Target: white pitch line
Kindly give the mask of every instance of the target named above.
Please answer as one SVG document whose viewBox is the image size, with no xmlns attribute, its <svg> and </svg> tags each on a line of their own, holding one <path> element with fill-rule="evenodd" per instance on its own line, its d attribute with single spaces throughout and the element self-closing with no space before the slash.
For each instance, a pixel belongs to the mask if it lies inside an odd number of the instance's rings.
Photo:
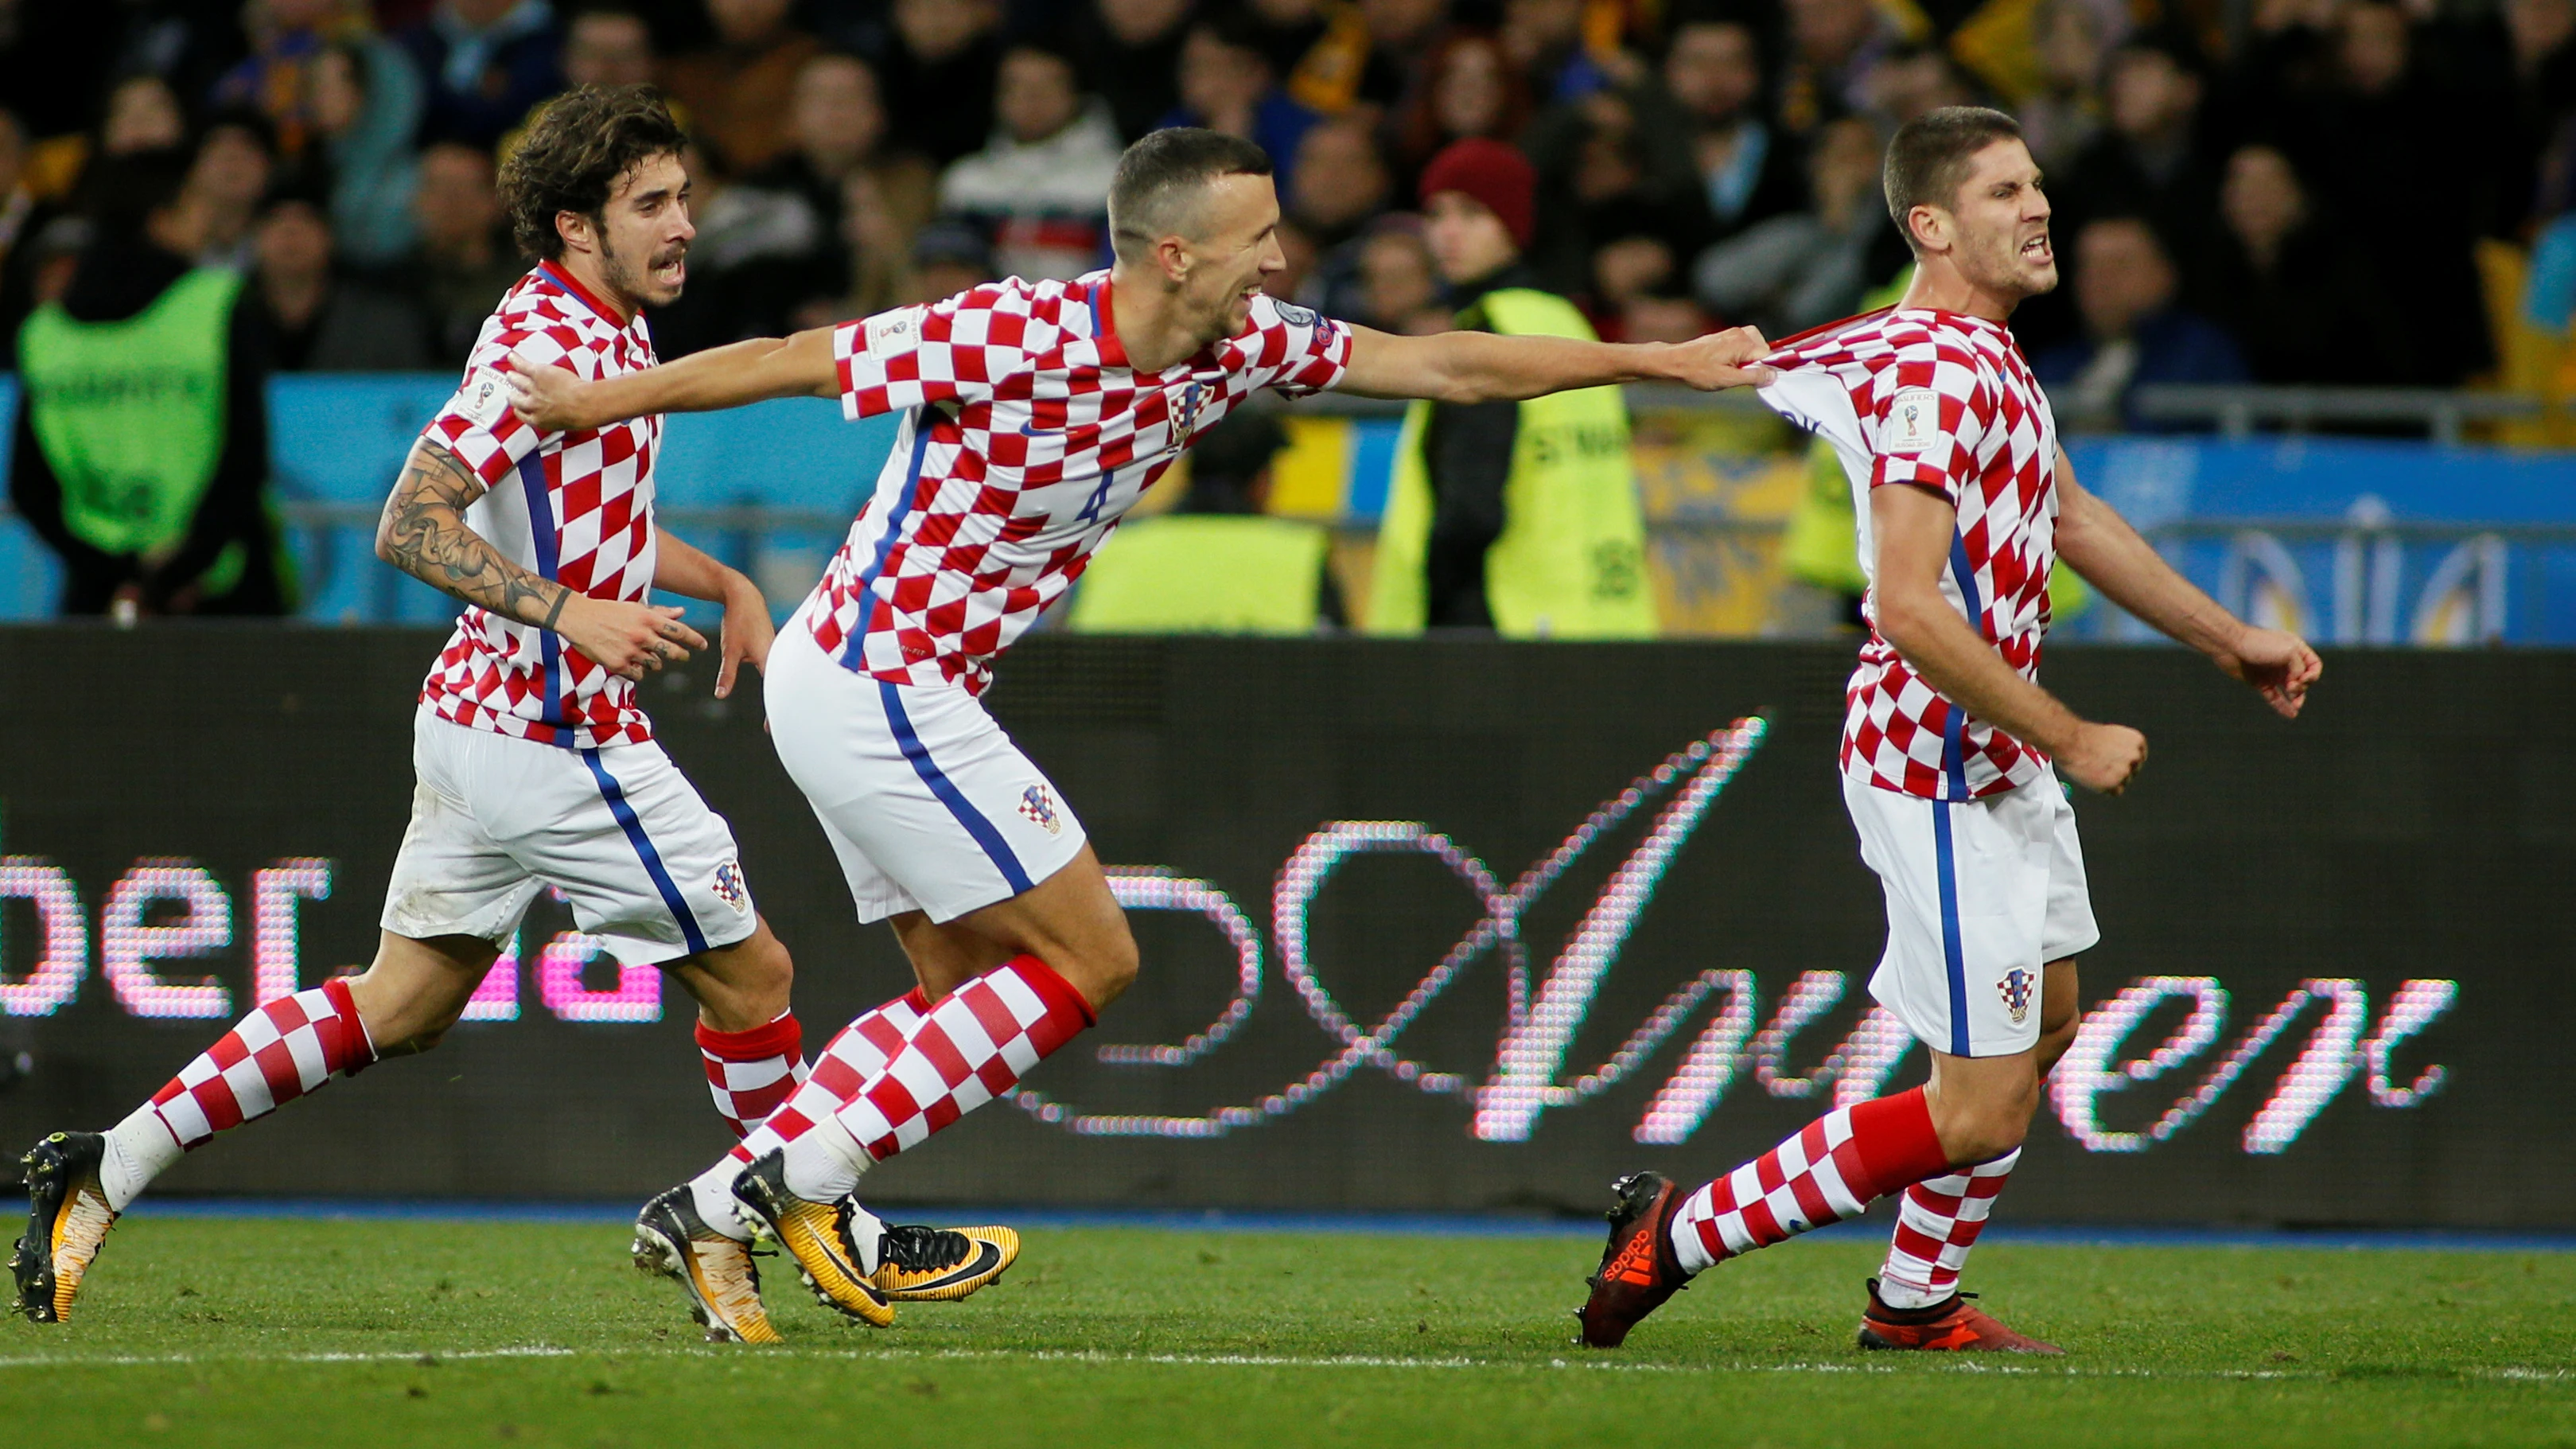
<svg viewBox="0 0 2576 1449">
<path fill-rule="evenodd" d="M 1176 1353 L 1086 1350 L 939 1348 L 741 1350 L 690 1346 L 675 1352 L 690 1357 L 741 1359 L 743 1355 L 869 1362 L 952 1362 L 975 1361 L 1144 1365 L 1172 1367 L 1407 1370 L 1444 1372 L 1542 1369 L 1654 1375 L 1733 1374 L 1891 1375 L 1912 1371 L 1891 1363 L 1829 1362 L 1674 1364 L 1603 1358 L 1504 1360 L 1458 1356 L 1433 1357 Z M 20 1356 L 0 1357 L 0 1368 L 174 1366 L 211 1362 L 245 1363 L 354 1364 L 579 1357 L 585 1354 L 620 1357 L 657 1356 L 675 1351 L 663 1348 L 610 1347 L 582 1350 L 546 1344 L 491 1349 L 340 1352 Z M 2334 1370 L 2207 1370 L 2006 1363 L 1963 1358 L 1938 1365 L 1936 1372 L 2046 1379 L 2157 1379 L 2260 1382 L 2333 1382 Z M 2499 1366 L 2456 1369 L 2458 1377 L 2520 1383 L 2564 1383 L 2576 1378 L 2576 1370 Z"/>
</svg>

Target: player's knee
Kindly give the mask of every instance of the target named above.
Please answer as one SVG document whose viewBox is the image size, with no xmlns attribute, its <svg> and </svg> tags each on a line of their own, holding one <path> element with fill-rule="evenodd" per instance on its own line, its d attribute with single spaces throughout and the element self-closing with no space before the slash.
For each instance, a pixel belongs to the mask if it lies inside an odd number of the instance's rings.
<svg viewBox="0 0 2576 1449">
<path fill-rule="evenodd" d="M 2081 1013 L 2071 1006 L 2055 1019 L 2043 1018 L 2042 1033 L 2034 1053 L 2037 1074 L 2044 1078 L 2071 1045 L 2081 1024 Z"/>
<path fill-rule="evenodd" d="M 1095 1010 L 1107 1006 L 1131 986 L 1140 969 L 1140 955 L 1132 935 L 1122 923 L 1116 931 L 1108 933 L 1100 944 L 1086 954 L 1080 966 L 1080 979 L 1074 983 Z"/>
</svg>

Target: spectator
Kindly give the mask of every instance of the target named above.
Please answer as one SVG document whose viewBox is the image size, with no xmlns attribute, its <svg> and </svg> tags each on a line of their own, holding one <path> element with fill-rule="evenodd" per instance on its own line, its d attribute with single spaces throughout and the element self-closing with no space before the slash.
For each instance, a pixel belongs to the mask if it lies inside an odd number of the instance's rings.
<svg viewBox="0 0 2576 1449">
<path fill-rule="evenodd" d="M 999 0 L 892 0 L 893 37 L 880 72 L 895 143 L 943 167 L 983 147 L 992 133 L 1001 53 Z"/>
<path fill-rule="evenodd" d="M 1762 118 L 1763 82 L 1761 55 L 1755 35 L 1741 21 L 1681 21 L 1673 32 L 1660 73 L 1664 98 L 1679 114 L 1674 131 L 1687 150 L 1687 165 L 1704 212 L 1700 225 L 1705 242 L 1720 241 L 1756 223 L 1803 208 L 1806 186 L 1800 148 Z"/>
<path fill-rule="evenodd" d="M 318 134 L 316 67 L 332 42 L 365 34 L 370 26 L 362 6 L 343 0 L 264 0 L 244 7 L 244 22 L 252 43 L 252 53 L 223 76 L 213 90 L 216 107 L 256 111 L 269 121 L 281 157 L 291 163 L 302 161 Z"/>
<path fill-rule="evenodd" d="M 1868 115 L 1890 134 L 1905 123 L 1942 107 L 1982 103 L 1975 84 L 1944 50 L 1934 46 L 1896 47 L 1882 53 L 1872 64 L 1861 82 Z"/>
<path fill-rule="evenodd" d="M 940 209 L 976 221 L 993 239 L 995 259 L 1004 274 L 1033 279 L 1070 279 L 1099 265 L 1107 250 L 1106 191 L 1124 146 L 1105 105 L 1081 95 L 1070 62 L 1058 52 L 1021 44 L 1004 56 L 995 100 L 999 125 L 990 147 L 951 166 L 940 179 Z"/>
<path fill-rule="evenodd" d="M 1504 0 L 1499 39 L 1521 78 L 1523 87 L 1539 106 L 1577 101 L 1611 85 L 1610 72 L 1589 52 L 1584 42 L 1585 0 Z"/>
<path fill-rule="evenodd" d="M 2195 56 L 2172 39 L 2148 35 L 2126 42 L 2111 55 L 2104 81 L 2105 128 L 2075 156 L 2064 185 L 2055 192 L 2058 227 L 2071 237 L 2094 215 L 2133 215 L 2145 219 L 2162 237 L 2195 238 L 2204 234 L 2216 209 L 2218 177 L 2200 148 L 2204 87 Z"/>
<path fill-rule="evenodd" d="M 453 141 L 430 145 L 420 157 L 416 198 L 417 251 L 406 273 L 429 328 L 428 344 L 434 367 L 461 371 L 489 313 L 525 270 L 503 240 L 491 156 L 479 148 Z"/>
<path fill-rule="evenodd" d="M 1489 34 L 1464 30 L 1439 41 L 1424 62 L 1423 79 L 1401 128 L 1402 161 L 1415 172 L 1433 155 L 1456 140 L 1476 137 L 1515 141 L 1530 118 L 1530 103 L 1520 72 L 1512 66 L 1499 41 Z"/>
<path fill-rule="evenodd" d="M 1894 21 L 1870 0 L 1785 0 L 1791 46 L 1778 112 L 1779 121 L 1790 134 L 1803 138 L 1836 117 L 1866 109 L 1868 102 L 1864 83 L 1875 62 L 1900 40 Z"/>
<path fill-rule="evenodd" d="M 1355 102 L 1383 115 L 1400 113 L 1406 101 L 1418 91 L 1428 75 L 1430 58 L 1448 18 L 1449 0 L 1356 0 L 1367 41 L 1366 57 L 1356 86 Z"/>
<path fill-rule="evenodd" d="M 1703 253 L 1693 266 L 1693 289 L 1700 302 L 1728 321 L 1752 321 L 1772 337 L 1784 336 L 1855 312 L 1859 298 L 1902 266 L 1903 240 L 1889 222 L 1880 182 L 1881 147 L 1872 124 L 1855 116 L 1825 125 L 1816 139 L 1810 170 L 1813 210 L 1772 218 Z"/>
<path fill-rule="evenodd" d="M 1315 260 L 1292 295 L 1330 316 L 1351 316 L 1357 306 L 1363 229 L 1387 206 L 1394 182 L 1372 128 L 1363 118 L 1355 115 L 1325 119 L 1308 131 L 1300 146 L 1294 169 L 1296 181 L 1284 200 L 1289 221 L 1316 251 Z"/>
<path fill-rule="evenodd" d="M 333 238 L 329 217 L 318 199 L 290 194 L 272 202 L 260 219 L 254 238 L 254 293 L 271 340 L 273 365 L 281 372 L 388 372 L 424 370 L 430 363 L 419 315 L 404 302 L 337 274 L 333 264 Z"/>
<path fill-rule="evenodd" d="M 1194 0 L 1093 0 L 1077 9 L 1069 24 L 1067 42 L 1085 88 L 1107 102 L 1123 138 L 1131 142 L 1149 131 L 1180 102 L 1176 79 Z"/>
<path fill-rule="evenodd" d="M 2236 341 L 2256 381 L 2272 384 L 2390 384 L 2406 381 L 2411 371 L 2405 326 L 2364 256 L 2320 218 L 2297 171 L 2281 151 L 2265 144 L 2241 147 L 2228 161 L 2220 198 L 2224 229 L 2206 293 L 2210 314 Z"/>
<path fill-rule="evenodd" d="M 2162 425 L 2140 417 L 2131 404 L 2136 387 L 2151 384 L 2218 384 L 2250 381 L 2250 374 L 2235 344 L 2218 327 L 2179 306 L 2180 278 L 2164 243 L 2142 217 L 2104 217 L 2089 222 L 2073 239 L 2073 289 L 2084 336 L 2038 354 L 2032 363 L 2061 425 L 2072 429 L 2152 431 Z"/>
<path fill-rule="evenodd" d="M 1271 63 L 1254 41 L 1254 32 L 1244 23 L 1208 21 L 1192 27 L 1182 48 L 1178 77 L 1181 105 L 1161 119 L 1164 126 L 1200 126 L 1249 139 L 1271 156 L 1276 183 L 1283 192 L 1293 189 L 1298 147 L 1316 115 L 1279 89 Z"/>
<path fill-rule="evenodd" d="M 1604 340 L 1623 342 L 1678 342 L 1690 340 L 1712 329 L 1711 318 L 1685 292 L 1675 254 L 1663 235 L 1633 234 L 1613 238 L 1592 252 L 1587 315 Z"/>
<path fill-rule="evenodd" d="M 29 185 L 26 170 L 28 151 L 27 137 L 16 114 L 0 108 L 0 337 L 15 337 L 17 327 L 36 304 L 34 289 L 38 258 L 44 253 L 36 241 L 61 218 L 60 207 L 36 196 Z"/>
<path fill-rule="evenodd" d="M 908 292 L 900 299 L 905 304 L 938 301 L 999 278 L 992 251 L 983 236 L 975 229 L 954 221 L 937 221 L 923 228 L 913 242 Z"/>
<path fill-rule="evenodd" d="M 136 75 L 119 82 L 108 96 L 100 131 L 99 154 L 107 159 L 180 146 L 186 141 L 187 125 L 184 109 L 168 84 L 155 75 Z"/>
<path fill-rule="evenodd" d="M 719 161 L 693 142 L 682 158 L 693 189 L 690 208 L 695 234 L 687 249 L 688 285 L 681 296 L 653 311 L 652 324 L 657 353 L 667 359 L 753 337 L 777 336 L 791 330 L 790 319 L 804 302 L 836 290 L 837 250 L 822 218 L 799 190 L 784 186 L 750 184 L 733 179 Z"/>
<path fill-rule="evenodd" d="M 762 186 L 800 195 L 820 223 L 821 245 L 803 261 L 795 287 L 800 307 L 840 294 L 851 285 L 854 260 L 844 215 L 854 176 L 868 171 L 874 206 L 897 228 L 878 243 L 896 260 L 908 249 L 910 235 L 931 212 L 936 180 L 920 158 L 887 150 L 887 120 L 874 70 L 863 59 L 841 52 L 823 52 L 808 60 L 798 73 L 790 98 L 791 149 L 756 182 Z"/>
<path fill-rule="evenodd" d="M 19 411 L 10 478 L 12 504 L 65 565 L 64 614 L 102 614 L 120 601 L 149 613 L 280 614 L 290 607 L 264 491 L 268 474 L 264 344 L 254 306 L 241 306 L 238 274 L 194 264 L 208 243 L 208 201 L 187 183 L 193 164 L 183 152 L 166 150 L 117 157 L 102 168 L 92 192 L 95 239 L 81 255 L 64 296 L 34 312 L 16 338 L 26 402 Z"/>
<path fill-rule="evenodd" d="M 1372 327 L 1395 334 L 1426 335 L 1452 329 L 1451 314 L 1440 305 L 1440 280 L 1417 217 L 1406 214 L 1385 218 L 1360 240 L 1358 305 L 1346 314 Z"/>
<path fill-rule="evenodd" d="M 791 93 L 802 67 L 820 50 L 820 42 L 789 24 L 791 0 L 706 0 L 706 11 L 715 32 L 713 46 L 672 59 L 663 69 L 673 97 L 687 110 L 693 131 L 732 175 L 749 175 L 771 165 L 792 145 L 791 109 L 780 102 Z"/>
<path fill-rule="evenodd" d="M 249 259 L 249 234 L 259 206 L 277 170 L 272 134 L 265 117 L 256 111 L 236 110 L 220 117 L 203 133 L 186 183 L 201 212 L 205 264 L 246 270 Z"/>
<path fill-rule="evenodd" d="M 2100 130 L 2098 84 L 2113 49 L 2127 33 L 2126 7 L 2106 7 L 2083 0 L 2040 0 L 2034 28 L 2033 79 L 2036 83 L 2009 108 L 2023 126 L 2027 145 L 2047 176 L 2063 174 Z"/>
<path fill-rule="evenodd" d="M 1657 624 L 1645 569 L 1645 532 L 1633 478 L 1626 407 L 1620 390 L 1605 386 L 1520 402 L 1412 405 L 1379 535 L 1368 624 L 1372 633 L 1407 634 L 1430 628 L 1489 629 L 1507 637 L 1650 637 Z M 1590 339 L 1593 332 L 1570 302 L 1535 288 L 1521 259 L 1535 232 L 1536 174 L 1519 152 L 1495 140 L 1477 138 L 1456 143 L 1433 158 L 1418 186 L 1428 214 L 1427 240 L 1466 329 Z"/>
<path fill-rule="evenodd" d="M 1275 457 L 1288 446 L 1286 433 L 1269 409 L 1243 406 L 1201 433 L 1190 451 L 1188 489 L 1169 513 L 1128 520 L 1091 561 L 1074 598 L 1068 625 L 1078 633 L 1206 633 L 1301 636 L 1346 623 L 1340 593 L 1330 574 L 1331 536 L 1321 524 L 1265 516 Z"/>
<path fill-rule="evenodd" d="M 392 264 L 412 247 L 414 232 L 412 205 L 417 159 L 410 144 L 425 106 L 424 87 L 401 53 L 386 41 L 374 39 L 332 45 L 315 61 L 313 117 L 330 173 L 329 218 L 343 258 L 364 269 Z"/>
<path fill-rule="evenodd" d="M 1606 241 L 1633 236 L 1659 237 L 1670 252 L 1695 254 L 1705 233 L 1702 209 L 1687 175 L 1668 147 L 1650 140 L 1637 109 L 1648 99 L 1639 89 L 1599 91 L 1574 104 L 1560 107 L 1532 128 L 1526 149 L 1542 176 L 1541 224 L 1529 260 L 1545 286 L 1574 295 L 1590 288 L 1593 250 Z"/>
<path fill-rule="evenodd" d="M 659 75 L 652 33 L 646 21 L 634 11 L 596 7 L 577 12 L 567 25 L 561 63 L 568 86 L 594 85 L 609 88 L 658 82 Z"/>
<path fill-rule="evenodd" d="M 428 97 L 420 139 L 424 142 L 453 141 L 489 150 L 517 126 L 534 105 L 562 88 L 561 54 L 562 36 L 549 0 L 440 0 L 428 17 L 404 30 L 395 38 L 426 83 Z"/>
</svg>

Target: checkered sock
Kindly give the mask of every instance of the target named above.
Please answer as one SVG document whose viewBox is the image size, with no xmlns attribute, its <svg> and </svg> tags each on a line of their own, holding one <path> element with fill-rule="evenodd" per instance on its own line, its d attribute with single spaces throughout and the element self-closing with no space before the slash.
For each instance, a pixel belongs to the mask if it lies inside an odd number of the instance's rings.
<svg viewBox="0 0 2576 1449">
<path fill-rule="evenodd" d="M 795 1084 L 742 1134 L 747 1139 L 691 1184 L 699 1216 L 717 1230 L 747 1241 L 750 1231 L 739 1224 L 731 1191 L 732 1178 L 754 1157 L 784 1145 L 785 1138 L 779 1131 L 766 1129 L 767 1120 L 802 1091 L 816 1111 L 827 1113 L 842 1096 L 854 1095 L 863 1082 L 881 1071 L 932 1008 L 919 988 L 859 1016 L 834 1037 L 811 1069 L 799 1069 Z M 835 1095 L 820 1098 L 826 1089 Z"/>
<path fill-rule="evenodd" d="M 719 1032 L 700 1021 L 694 1031 L 714 1104 L 738 1140 L 767 1118 L 806 1078 L 809 1070 L 801 1051 L 801 1027 L 792 1012 L 784 1013 L 767 1025 L 740 1032 Z"/>
<path fill-rule="evenodd" d="M 1873 1199 L 1941 1172 L 1951 1166 L 1938 1141 L 1921 1088 L 1830 1112 L 1765 1154 L 1690 1193 L 1674 1216 L 1670 1235 L 1681 1266 L 1691 1273 L 1809 1230 L 1859 1215 Z"/>
<path fill-rule="evenodd" d="M 711 1171 L 727 1175 L 773 1149 L 784 1148 L 787 1187 L 809 1201 L 834 1201 L 851 1192 L 868 1167 L 913 1145 L 1014 1086 L 1025 1073 L 1097 1019 L 1080 993 L 1035 956 L 1020 955 L 966 982 L 899 1035 L 874 1012 L 845 1028 L 791 1099 L 734 1149 L 730 1162 Z"/>
<path fill-rule="evenodd" d="M 344 980 L 336 979 L 259 1006 L 108 1134 L 109 1150 L 102 1184 L 112 1210 L 121 1211 L 162 1170 L 217 1133 L 260 1116 L 324 1084 L 335 1073 L 353 1074 L 375 1060 L 375 1052 Z"/>
<path fill-rule="evenodd" d="M 1892 1309 L 1928 1308 L 1952 1295 L 1968 1255 L 2018 1160 L 2019 1148 L 1987 1162 L 1917 1183 L 1905 1191 L 1889 1252 L 1880 1274 L 1879 1298 Z"/>
</svg>

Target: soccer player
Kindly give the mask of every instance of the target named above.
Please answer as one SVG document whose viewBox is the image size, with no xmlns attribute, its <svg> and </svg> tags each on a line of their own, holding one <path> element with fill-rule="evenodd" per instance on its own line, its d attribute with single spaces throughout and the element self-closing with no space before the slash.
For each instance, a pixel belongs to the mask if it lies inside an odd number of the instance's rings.
<svg viewBox="0 0 2576 1449">
<path fill-rule="evenodd" d="M 1196 437 L 1261 387 L 1478 403 L 1648 378 L 1731 387 L 1766 344 L 1748 329 L 1671 347 L 1465 332 L 1402 338 L 1344 325 L 1263 295 L 1263 281 L 1283 268 L 1270 160 L 1256 145 L 1209 130 L 1174 128 L 1150 134 L 1124 152 L 1109 195 L 1115 265 L 1072 281 L 1006 281 L 836 327 L 716 349 L 659 368 L 591 382 L 535 365 L 512 373 L 522 415 L 544 427 L 587 428 L 634 415 L 731 407 L 774 396 L 839 397 L 847 417 L 901 413 L 896 446 L 841 551 L 776 643 L 764 686 L 775 746 L 836 848 L 862 921 L 889 920 L 919 976 L 918 991 L 861 1016 L 837 1036 L 784 1107 L 690 1186 L 708 1235 L 690 1248 L 730 1258 L 734 1202 L 792 1256 L 824 1302 L 870 1324 L 892 1321 L 879 1279 L 881 1230 L 849 1197 L 862 1173 L 1009 1089 L 1127 988 L 1138 968 L 1134 940 L 1072 808 L 978 703 L 995 659 L 1067 591 L 1119 519 Z"/>
<path fill-rule="evenodd" d="M 1884 167 L 1885 200 L 1916 255 L 1915 279 L 1897 306 L 1793 339 L 1772 355 L 1766 403 L 1832 442 L 1857 493 L 1870 634 L 1851 682 L 1841 752 L 1844 795 L 1868 864 L 1882 878 L 1890 935 L 1871 992 L 1931 1049 L 1928 1085 L 1832 1112 L 1758 1158 L 1687 1194 L 1651 1171 L 1618 1181 L 1609 1244 L 1580 1317 L 1583 1343 L 1608 1348 L 1702 1270 L 1862 1211 L 1878 1195 L 1905 1194 L 1893 1247 L 1870 1292 L 1859 1340 L 1863 1348 L 2059 1352 L 1974 1309 L 1955 1288 L 1968 1251 L 2015 1163 L 2046 1072 L 2073 1039 L 2078 1012 L 2076 955 L 2097 942 L 2074 815 L 2059 779 L 2118 794 L 2146 762 L 2146 740 L 2135 728 L 2083 720 L 2035 682 L 2052 568 L 2059 557 L 2117 603 L 2254 688 L 2278 714 L 2295 717 L 2322 666 L 2304 641 L 2238 621 L 2179 575 L 2120 517 L 2074 480 L 2046 402 L 2005 324 L 2018 302 L 2056 286 L 2048 200 L 2015 121 L 1994 110 L 1952 106 L 1909 122 L 1892 138 Z"/>
<path fill-rule="evenodd" d="M 671 607 L 648 602 L 654 586 L 724 604 L 718 696 L 730 694 L 740 664 L 763 665 L 773 638 L 765 600 L 746 578 L 655 526 L 652 513 L 659 418 L 574 430 L 538 430 L 513 417 L 497 366 L 515 351 L 601 377 L 652 365 L 644 311 L 680 294 L 690 238 L 682 132 L 647 88 L 576 90 L 539 114 L 505 169 L 501 186 L 521 248 L 540 259 L 487 320 L 461 388 L 423 431 L 387 504 L 377 540 L 381 557 L 468 605 L 424 685 L 414 728 L 417 787 L 369 969 L 261 1005 L 108 1133 L 54 1133 L 25 1157 L 32 1221 L 13 1258 L 20 1310 L 39 1323 L 66 1319 L 110 1225 L 156 1174 L 215 1135 L 386 1056 L 428 1050 L 456 1021 L 539 889 L 552 886 L 622 963 L 660 965 L 699 1001 L 697 1036 L 716 1107 L 740 1136 L 804 1079 L 799 1025 L 788 1009 L 791 958 L 753 908 L 730 832 L 654 741 L 633 682 L 709 646 Z M 749 1258 L 699 1253 L 699 1299 L 712 1336 L 771 1340 Z M 950 1267 L 987 1252 L 955 1234 L 912 1228 L 896 1240 L 911 1268 Z M 686 1196 L 647 1214 L 645 1235 L 696 1231 Z"/>
</svg>

